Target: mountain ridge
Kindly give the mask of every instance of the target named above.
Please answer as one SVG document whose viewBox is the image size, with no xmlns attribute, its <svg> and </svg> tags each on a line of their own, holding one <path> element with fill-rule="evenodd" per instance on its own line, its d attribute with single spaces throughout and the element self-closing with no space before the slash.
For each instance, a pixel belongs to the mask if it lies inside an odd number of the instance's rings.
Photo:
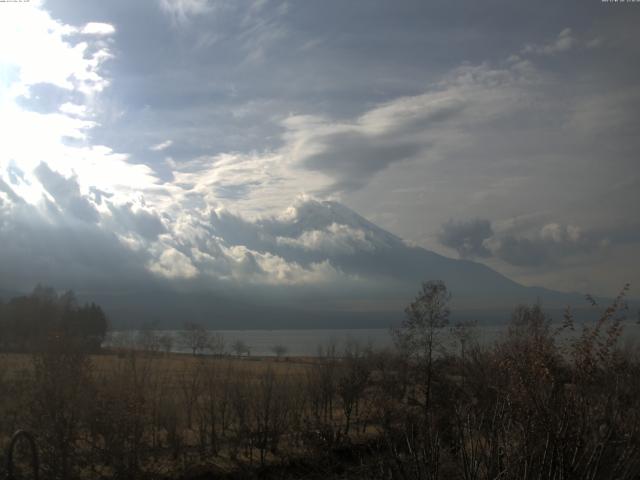
<svg viewBox="0 0 640 480">
<path fill-rule="evenodd" d="M 531 303 L 542 300 L 550 309 L 559 313 L 567 305 L 581 303 L 585 298 L 579 294 L 558 292 L 543 288 L 524 286 L 483 264 L 463 259 L 449 258 L 421 247 L 409 245 L 400 238 L 376 225 L 346 206 L 334 201 L 307 200 L 298 203 L 281 215 L 248 222 L 227 213 L 212 214 L 212 231 L 231 246 L 247 248 L 256 253 L 274 255 L 307 267 L 323 262 L 328 262 L 343 273 L 371 282 L 369 287 L 354 282 L 341 291 L 327 292 L 320 287 L 293 285 L 264 287 L 262 294 L 253 296 L 244 292 L 237 293 L 189 292 L 163 291 L 162 299 L 174 298 L 155 315 L 164 326 L 176 324 L 169 316 L 191 315 L 202 323 L 229 328 L 272 328 L 365 327 L 388 326 L 402 319 L 402 309 L 413 297 L 423 280 L 443 280 L 453 294 L 452 306 L 460 319 L 481 318 L 482 323 L 500 323 L 506 321 L 513 308 L 519 303 Z M 386 308 L 362 308 L 374 299 Z M 330 239 L 344 235 L 343 243 L 330 244 Z M 114 312 L 124 312 L 129 308 L 122 303 Z M 143 314 L 144 306 L 133 309 Z"/>
<path fill-rule="evenodd" d="M 167 239 L 147 240 L 139 236 L 133 247 L 107 230 L 109 223 L 81 230 L 75 244 L 84 255 L 76 255 L 70 245 L 59 242 L 52 254 L 49 243 L 38 242 L 31 258 L 46 260 L 47 269 L 41 279 L 38 270 L 22 266 L 20 271 L 37 283 L 52 284 L 55 288 L 75 290 L 80 301 L 95 301 L 102 306 L 117 328 L 134 328 L 143 324 L 155 324 L 164 328 L 177 328 L 186 321 L 197 321 L 213 328 L 349 328 L 389 326 L 402 320 L 404 308 L 414 297 L 422 281 L 443 280 L 452 294 L 452 309 L 457 319 L 479 320 L 484 323 L 505 322 L 516 305 L 541 301 L 546 308 L 560 313 L 568 304 L 580 308 L 585 302 L 581 294 L 557 292 L 539 287 L 526 287 L 483 264 L 465 259 L 453 259 L 405 242 L 341 203 L 308 199 L 298 200 L 280 215 L 249 220 L 223 209 L 214 210 L 199 218 L 183 210 L 178 218 L 164 218 Z M 61 278 L 51 266 L 59 252 L 64 263 L 73 260 L 77 274 Z M 94 239 L 100 239 L 114 256 L 102 259 L 97 253 Z M 120 278 L 120 272 L 132 272 L 129 277 Z M 6 292 L 20 289 L 2 285 Z"/>
</svg>

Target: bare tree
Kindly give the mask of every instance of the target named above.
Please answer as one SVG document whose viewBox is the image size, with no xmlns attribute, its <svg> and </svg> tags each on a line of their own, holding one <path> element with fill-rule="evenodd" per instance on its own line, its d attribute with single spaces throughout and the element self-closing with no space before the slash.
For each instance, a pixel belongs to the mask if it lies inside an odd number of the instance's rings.
<svg viewBox="0 0 640 480">
<path fill-rule="evenodd" d="M 342 401 L 342 407 L 345 419 L 345 427 L 344 434 L 348 436 L 351 425 L 352 418 L 354 413 L 358 416 L 360 402 L 363 396 L 368 383 L 371 372 L 370 357 L 368 350 L 362 349 L 358 343 L 354 341 L 347 342 L 342 364 L 341 373 L 337 383 L 337 391 Z"/>
<path fill-rule="evenodd" d="M 141 356 L 136 351 L 130 351 L 127 355 L 118 359 L 111 368 L 101 375 L 96 394 L 92 401 L 93 408 L 89 426 L 93 447 L 107 465 L 111 465 L 117 478 L 136 478 L 141 468 L 141 461 L 147 446 L 147 438 L 151 438 L 153 442 L 157 442 L 158 433 L 157 428 L 160 423 L 160 404 L 169 397 L 164 389 L 166 368 L 157 368 L 158 359 Z"/>
<path fill-rule="evenodd" d="M 274 345 L 271 349 L 272 352 L 276 355 L 278 359 L 281 359 L 288 351 L 287 347 L 281 344 L 277 344 L 279 345 Z"/>
<path fill-rule="evenodd" d="M 331 341 L 326 347 L 318 346 L 318 357 L 306 374 L 305 395 L 308 401 L 308 408 L 307 415 L 304 419 L 306 434 L 305 444 L 314 449 L 324 449 L 328 446 L 333 446 L 340 433 L 333 422 L 334 404 L 337 387 L 338 361 L 335 342 Z"/>
<path fill-rule="evenodd" d="M 406 317 L 400 328 L 394 331 L 397 346 L 413 357 L 419 366 L 418 374 L 422 377 L 420 383 L 424 390 L 423 406 L 426 413 L 430 407 L 433 376 L 433 367 L 434 351 L 439 342 L 439 332 L 448 324 L 450 314 L 449 303 L 451 296 L 443 281 L 429 281 L 423 283 L 420 291 L 413 302 L 405 310 Z"/>
<path fill-rule="evenodd" d="M 233 343 L 232 348 L 233 352 L 239 357 L 245 354 L 249 355 L 250 350 L 247 344 L 243 341 L 239 339 Z"/>
<path fill-rule="evenodd" d="M 207 347 L 212 355 L 217 356 L 223 356 L 225 349 L 225 340 L 223 335 L 219 332 L 209 333 L 208 343 Z"/>
<path fill-rule="evenodd" d="M 199 434 L 201 451 L 204 452 L 208 449 L 215 456 L 219 451 L 228 426 L 230 406 L 231 381 L 236 378 L 236 373 L 230 361 L 225 365 L 220 362 L 212 361 L 203 362 L 202 375 L 202 392 L 197 407 L 197 412 L 199 427 Z"/>
<path fill-rule="evenodd" d="M 180 333 L 185 347 L 191 350 L 194 356 L 204 351 L 209 346 L 210 336 L 208 331 L 200 324 L 192 322 L 185 322 L 184 328 Z"/>
<path fill-rule="evenodd" d="M 283 435 L 287 432 L 297 404 L 295 392 L 291 387 L 291 383 L 287 375 L 278 375 L 269 367 L 249 382 L 245 382 L 239 390 L 244 398 L 239 400 L 239 404 L 235 406 L 237 413 L 237 419 L 244 432 L 243 443 L 251 460 L 253 450 L 258 449 L 260 464 L 264 467 L 268 453 L 277 455 Z M 243 406 L 243 412 L 238 411 L 239 405 Z"/>
<path fill-rule="evenodd" d="M 150 323 L 144 323 L 138 331 L 136 335 L 136 343 L 137 347 L 149 353 L 155 353 L 159 351 L 161 347 L 160 341 L 160 337 L 155 329 L 156 324 Z"/>
<path fill-rule="evenodd" d="M 165 333 L 159 337 L 158 341 L 161 347 L 166 354 L 172 353 L 171 352 L 173 347 L 174 339 L 169 333 Z"/>
<path fill-rule="evenodd" d="M 56 479 L 74 478 L 83 422 L 87 416 L 92 397 L 93 383 L 91 377 L 92 364 L 90 358 L 84 353 L 82 347 L 74 343 L 71 339 L 60 336 L 49 338 L 44 351 L 33 355 L 32 359 L 33 369 L 31 390 L 33 395 L 30 407 L 30 419 L 33 429 L 41 441 L 43 466 L 49 478 Z"/>
<path fill-rule="evenodd" d="M 193 414 L 196 407 L 203 388 L 203 366 L 201 360 L 195 366 L 190 362 L 183 363 L 181 374 L 179 376 L 178 384 L 181 394 L 182 403 L 186 417 L 187 428 L 191 430 L 193 423 Z"/>
</svg>

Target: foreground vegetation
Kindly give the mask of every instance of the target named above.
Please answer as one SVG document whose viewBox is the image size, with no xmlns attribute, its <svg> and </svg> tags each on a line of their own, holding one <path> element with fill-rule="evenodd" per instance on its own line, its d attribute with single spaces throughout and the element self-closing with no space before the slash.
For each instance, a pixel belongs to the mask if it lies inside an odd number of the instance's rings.
<svg viewBox="0 0 640 480">
<path fill-rule="evenodd" d="M 640 360 L 638 352 L 617 347 L 624 316 L 624 291 L 593 326 L 581 328 L 569 341 L 561 341 L 561 330 L 576 328 L 568 311 L 561 328 L 555 330 L 539 306 L 517 308 L 504 337 L 489 348 L 474 343 L 472 325 L 452 326 L 459 344 L 456 352 L 441 352 L 439 337 L 448 324 L 448 294 L 443 284 L 429 281 L 408 309 L 404 325 L 396 332 L 397 350 L 377 353 L 351 342 L 341 353 L 330 347 L 323 348 L 319 357 L 305 361 L 261 360 L 154 353 L 127 350 L 94 356 L 61 334 L 49 338 L 44 349 L 30 355 L 4 354 L 0 361 L 0 446 L 5 446 L 12 431 L 25 427 L 34 433 L 40 451 L 44 478 L 245 478 L 556 479 L 635 479 L 640 475 Z"/>
<path fill-rule="evenodd" d="M 74 293 L 70 290 L 58 296 L 53 288 L 38 285 L 31 294 L 12 298 L 6 303 L 0 302 L 0 352 L 20 352 L 45 350 L 48 342 L 53 337 L 60 336 L 73 343 L 75 347 L 87 351 L 99 351 L 106 335 L 108 324 L 106 316 L 100 307 L 94 304 L 79 305 Z"/>
</svg>

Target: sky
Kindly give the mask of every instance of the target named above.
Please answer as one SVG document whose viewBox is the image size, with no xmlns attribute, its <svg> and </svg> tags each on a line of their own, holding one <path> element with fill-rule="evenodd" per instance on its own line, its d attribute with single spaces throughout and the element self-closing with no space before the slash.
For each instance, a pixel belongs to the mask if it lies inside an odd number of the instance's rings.
<svg viewBox="0 0 640 480">
<path fill-rule="evenodd" d="M 613 296 L 627 282 L 640 287 L 640 164 L 640 62 L 640 3 L 589 0 L 555 2 L 461 1 L 274 1 L 189 0 L 107 1 L 33 0 L 0 4 L 0 289 L 29 289 L 38 282 L 93 291 L 134 288 L 145 282 L 164 282 L 180 288 L 243 288 L 249 285 L 314 286 L 331 290 L 366 288 L 371 279 L 344 270 L 337 258 L 401 241 L 448 256 L 481 262 L 521 284 Z M 350 208 L 329 219 L 322 200 Z M 351 209 L 390 234 L 351 218 Z"/>
</svg>

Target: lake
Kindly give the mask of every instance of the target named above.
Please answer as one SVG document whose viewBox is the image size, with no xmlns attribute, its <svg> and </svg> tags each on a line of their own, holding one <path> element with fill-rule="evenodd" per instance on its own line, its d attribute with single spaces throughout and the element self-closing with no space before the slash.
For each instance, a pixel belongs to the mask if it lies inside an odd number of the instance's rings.
<svg viewBox="0 0 640 480">
<path fill-rule="evenodd" d="M 225 350 L 229 352 L 233 343 L 239 340 L 245 343 L 250 349 L 251 355 L 258 356 L 274 356 L 273 347 L 282 344 L 287 350 L 286 356 L 314 356 L 318 354 L 318 348 L 334 344 L 338 353 L 343 351 L 348 342 L 357 342 L 363 346 L 369 345 L 376 349 L 382 349 L 394 346 L 389 329 L 292 329 L 288 330 L 219 330 L 215 332 L 224 336 Z M 489 345 L 505 334 L 506 326 L 474 326 L 473 336 L 480 345 Z M 137 332 L 133 331 L 112 331 L 104 344 L 105 347 L 123 345 L 134 346 L 136 342 Z M 620 345 L 630 344 L 640 346 L 640 325 L 626 321 Z M 190 353 L 189 349 L 182 345 L 180 330 L 154 332 L 160 335 L 169 335 L 173 340 L 171 350 L 176 353 Z M 456 348 L 456 340 L 446 327 L 441 331 L 440 338 L 442 344 L 447 348 Z M 579 333 L 579 327 L 575 331 Z"/>
</svg>

